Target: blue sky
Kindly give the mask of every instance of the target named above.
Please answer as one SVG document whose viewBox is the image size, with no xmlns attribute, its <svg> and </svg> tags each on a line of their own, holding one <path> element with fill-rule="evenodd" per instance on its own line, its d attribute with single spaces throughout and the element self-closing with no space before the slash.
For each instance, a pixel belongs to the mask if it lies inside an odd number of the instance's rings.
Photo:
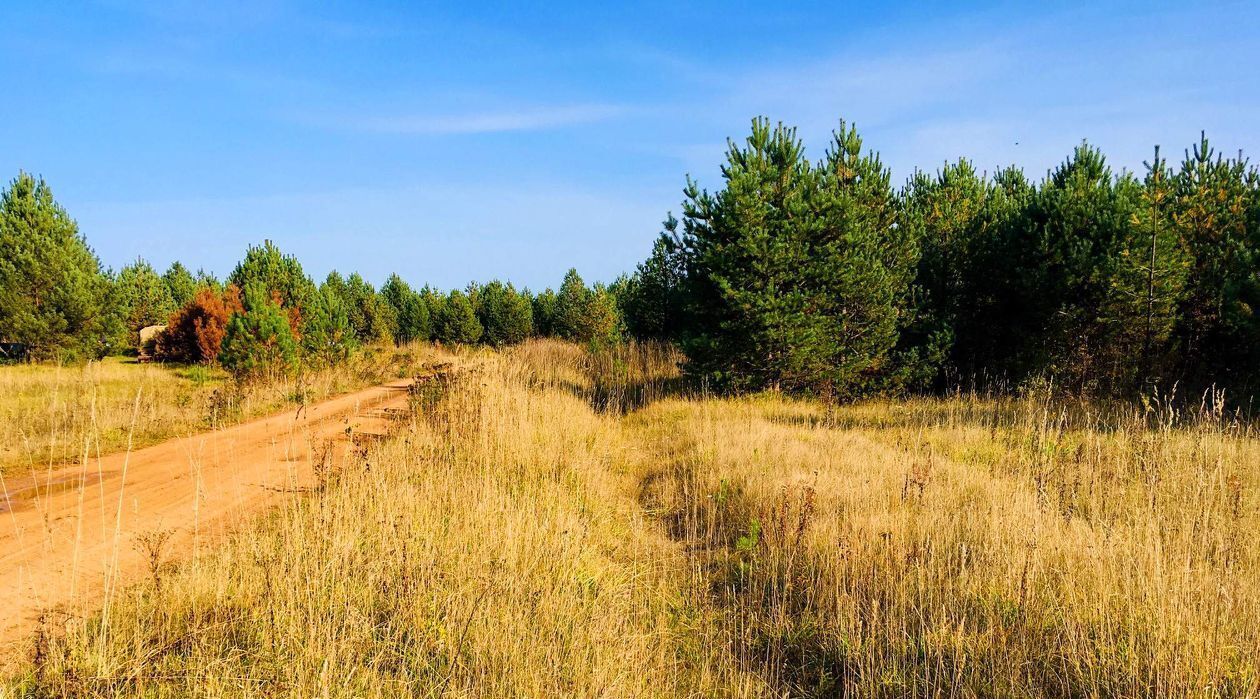
<svg viewBox="0 0 1260 699">
<path fill-rule="evenodd" d="M 395 270 L 410 281 L 448 287 L 498 277 L 535 288 L 556 284 L 571 265 L 591 280 L 610 280 L 645 256 L 667 211 L 677 212 L 686 173 L 714 189 L 727 137 L 742 137 L 756 114 L 795 125 L 816 159 L 841 116 L 853 122 L 900 182 L 917 167 L 930 170 L 963 155 L 987 170 L 1015 162 L 1039 177 L 1084 138 L 1102 147 L 1116 168 L 1139 169 L 1157 142 L 1174 158 L 1205 129 L 1221 149 L 1255 154 L 1260 147 L 1260 10 L 1256 3 L 992 3 L 947 7 L 942 3 L 875 7 L 877 3 L 708 4 L 551 2 L 540 8 L 416 3 L 109 1 L 89 3 L 7 3 L 0 10 L 0 174 L 9 179 L 21 168 L 45 176 L 104 262 L 116 268 L 141 255 L 162 268 L 175 259 L 225 275 L 249 244 L 269 238 L 299 256 L 312 276 L 357 270 L 377 284 Z"/>
</svg>

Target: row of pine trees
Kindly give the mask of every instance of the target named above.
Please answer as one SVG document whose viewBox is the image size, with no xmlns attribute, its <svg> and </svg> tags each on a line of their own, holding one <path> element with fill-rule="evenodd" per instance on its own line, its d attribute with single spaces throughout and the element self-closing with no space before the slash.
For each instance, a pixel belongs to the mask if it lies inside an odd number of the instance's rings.
<svg viewBox="0 0 1260 699">
<path fill-rule="evenodd" d="M 307 364 L 336 364 L 362 346 L 387 342 L 431 341 L 505 346 L 538 336 L 553 336 L 596 346 L 621 341 L 623 324 L 612 290 L 600 284 L 589 286 L 571 269 L 558 289 L 535 294 L 498 280 L 444 293 L 428 286 L 416 290 L 395 274 L 378 290 L 357 273 L 345 277 L 334 271 L 318 285 L 305 273 L 299 260 L 268 241 L 248 249 L 243 259 L 223 281 L 201 270 L 194 274 L 177 261 L 161 274 L 142 258 L 118 271 L 104 269 L 69 215 L 55 200 L 45 181 L 21 172 L 0 197 L 0 342 L 18 344 L 32 359 L 70 361 L 145 351 L 158 359 L 187 363 L 218 363 L 242 377 L 289 372 Z M 168 326 L 148 347 L 141 347 L 140 329 L 156 325 Z"/>
<path fill-rule="evenodd" d="M 988 175 L 962 159 L 933 173 L 917 172 L 898 190 L 876 152 L 864 149 L 856 130 L 842 123 L 821 161 L 809 161 L 793 129 L 757 119 L 747 140 L 729 145 L 721 190 L 709 193 L 688 180 L 681 222 L 670 217 L 651 255 L 625 286 L 626 322 L 636 334 L 677 340 L 686 351 L 690 373 L 733 389 L 781 388 L 841 397 L 873 392 L 923 392 L 973 386 L 1014 388 L 1036 379 L 1100 396 L 1198 391 L 1215 385 L 1244 398 L 1260 387 L 1260 175 L 1244 158 L 1218 154 L 1204 136 L 1171 165 L 1157 147 L 1141 174 L 1111 169 L 1099 149 L 1083 144 L 1038 182 L 1014 166 Z"/>
<path fill-rule="evenodd" d="M 94 356 L 137 348 L 140 327 L 167 322 L 171 327 L 154 348 L 159 357 L 180 361 L 218 361 L 241 374 L 294 366 L 304 361 L 337 361 L 362 344 L 424 340 L 504 346 L 537 336 L 555 336 L 598 346 L 632 337 L 676 342 L 686 352 L 688 373 L 714 387 L 737 391 L 775 389 L 841 398 L 873 393 L 931 392 L 962 386 L 1014 388 L 1036 379 L 1103 396 L 1221 386 L 1243 397 L 1260 386 L 1260 175 L 1241 155 L 1226 158 L 1202 138 L 1173 166 L 1156 150 L 1142 173 L 1112 170 L 1099 150 L 1084 144 L 1037 182 L 1015 167 L 985 174 L 963 159 L 930 173 L 916 172 L 900 189 L 854 128 L 842 122 L 821 160 L 811 161 L 793 129 L 758 118 L 746 140 L 729 144 L 721 189 L 711 192 L 688 179 L 680 219 L 669 216 L 648 260 L 610 285 L 588 286 L 571 270 L 557 291 L 534 293 L 497 281 L 448 292 L 412 287 L 395 274 L 377 291 L 358 274 L 312 282 L 296 259 L 268 243 L 252 248 L 224 282 L 174 263 L 163 275 L 141 260 L 115 273 L 104 269 L 43 181 L 21 173 L 0 198 L 0 341 L 25 343 L 37 358 Z"/>
</svg>

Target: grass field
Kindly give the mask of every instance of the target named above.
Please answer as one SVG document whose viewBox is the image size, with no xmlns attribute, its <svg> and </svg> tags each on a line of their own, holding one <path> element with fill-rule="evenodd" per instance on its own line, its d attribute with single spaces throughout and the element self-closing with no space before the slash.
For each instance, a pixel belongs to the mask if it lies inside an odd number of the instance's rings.
<svg viewBox="0 0 1260 699">
<path fill-rule="evenodd" d="M 9 685 L 17 692 L 96 696 L 852 696 L 1253 697 L 1260 693 L 1260 497 L 1260 447 L 1248 430 L 1207 409 L 1190 416 L 1028 397 L 997 400 L 972 397 L 868 402 L 834 409 L 773 395 L 733 399 L 689 395 L 678 379 L 671 351 L 634 347 L 598 357 L 559 342 L 531 342 L 502 354 L 453 354 L 454 373 L 415 396 L 415 412 L 395 435 L 323 485 L 233 536 L 213 555 L 175 565 L 157 565 L 102 617 L 46 625 L 31 641 L 24 671 Z"/>
<path fill-rule="evenodd" d="M 233 423 L 280 409 L 284 406 L 314 400 L 408 374 L 416 358 L 392 349 L 370 348 L 347 367 L 307 373 L 293 380 L 237 386 L 222 369 L 200 366 L 170 366 L 136 363 L 134 359 L 115 357 L 82 365 L 0 365 L 0 473 L 28 474 L 32 471 L 69 463 L 133 446 L 139 447 L 162 440 Z"/>
</svg>

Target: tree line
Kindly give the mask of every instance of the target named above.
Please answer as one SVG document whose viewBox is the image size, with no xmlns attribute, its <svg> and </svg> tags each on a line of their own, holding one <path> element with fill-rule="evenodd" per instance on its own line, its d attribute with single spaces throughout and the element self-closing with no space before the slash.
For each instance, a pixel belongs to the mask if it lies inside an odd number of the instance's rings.
<svg viewBox="0 0 1260 699">
<path fill-rule="evenodd" d="M 932 392 L 968 384 L 1008 388 L 1043 379 L 1077 391 L 1111 396 L 1217 385 L 1247 396 L 1260 384 L 1260 174 L 1244 157 L 1219 154 L 1204 136 L 1173 166 L 1156 150 L 1142 173 L 1112 170 L 1100 150 L 1084 143 L 1037 182 L 1015 166 L 984 174 L 963 158 L 932 173 L 916 172 L 900 188 L 854 127 L 841 122 L 821 160 L 810 160 L 794 129 L 757 118 L 745 140 L 729 142 L 720 190 L 709 191 L 687 178 L 680 220 L 669 215 L 648 259 L 611 284 L 589 286 L 572 270 L 557 289 L 534 293 L 497 280 L 452 291 L 414 287 L 394 274 L 377 290 L 359 275 L 331 274 L 318 285 L 270 241 L 251 249 L 223 282 L 175 263 L 161 275 L 142 259 L 115 272 L 103 268 L 45 182 L 23 172 L 0 197 L 0 341 L 25 343 L 35 357 L 88 357 L 134 349 L 144 325 L 169 324 L 152 349 L 159 358 L 187 362 L 216 362 L 242 374 L 281 370 L 312 361 L 337 362 L 361 345 L 390 340 L 509 345 L 535 336 L 553 336 L 599 346 L 636 338 L 675 342 L 685 351 L 687 373 L 717 388 L 736 391 L 774 389 L 840 398 L 876 393 Z"/>
<path fill-rule="evenodd" d="M 747 139 L 729 143 L 721 189 L 710 193 L 688 178 L 680 221 L 669 216 L 651 255 L 626 283 L 627 324 L 635 334 L 676 340 L 685 349 L 691 374 L 733 389 L 781 388 L 842 397 L 874 392 L 925 392 L 964 386 L 1015 387 L 1031 380 L 1049 380 L 1074 391 L 1119 396 L 1154 390 L 1225 388 L 1241 398 L 1260 386 L 1260 176 L 1243 156 L 1223 156 L 1202 136 L 1174 167 L 1156 147 L 1142 174 L 1112 170 L 1100 150 L 1085 143 L 1037 182 L 1015 166 L 983 174 L 964 158 L 931 173 L 917 172 L 898 189 L 875 151 L 865 149 L 856 130 L 842 122 L 822 160 L 809 161 L 794 129 L 757 119 Z"/>
<path fill-rule="evenodd" d="M 416 289 L 394 274 L 378 290 L 356 272 L 346 277 L 334 271 L 318 284 L 305 273 L 300 262 L 269 241 L 251 248 L 224 281 L 176 262 L 161 274 L 141 258 L 117 271 L 103 268 L 70 215 L 56 202 L 46 181 L 21 172 L 0 195 L 0 341 L 20 344 L 32 359 L 69 361 L 145 351 L 158 360 L 186 363 L 217 363 L 241 377 L 288 373 L 310 364 L 336 364 L 364 345 L 418 341 L 505 346 L 533 337 L 552 336 L 592 345 L 615 343 L 623 337 L 623 325 L 613 290 L 601 284 L 589 286 L 571 269 L 558 289 L 536 293 L 497 280 L 446 292 L 427 286 Z M 140 330 L 157 324 L 167 328 L 141 348 Z"/>
</svg>

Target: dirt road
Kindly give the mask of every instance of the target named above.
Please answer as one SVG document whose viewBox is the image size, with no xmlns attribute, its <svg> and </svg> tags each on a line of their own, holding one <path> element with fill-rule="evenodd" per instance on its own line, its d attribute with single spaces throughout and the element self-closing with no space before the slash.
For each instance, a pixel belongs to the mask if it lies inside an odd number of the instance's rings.
<svg viewBox="0 0 1260 699">
<path fill-rule="evenodd" d="M 114 454 L 76 466 L 0 481 L 0 660 L 22 654 L 41 613 L 51 609 L 69 613 L 100 604 L 112 591 L 143 573 L 146 564 L 137 541 L 156 532 L 171 532 L 163 550 L 167 559 L 192 556 L 242 516 L 279 501 L 313 482 L 316 464 L 342 459 L 360 439 L 384 433 L 391 417 L 407 406 L 409 381 L 399 381 L 335 398 L 325 402 L 220 430 L 177 439 L 129 453 Z"/>
</svg>

